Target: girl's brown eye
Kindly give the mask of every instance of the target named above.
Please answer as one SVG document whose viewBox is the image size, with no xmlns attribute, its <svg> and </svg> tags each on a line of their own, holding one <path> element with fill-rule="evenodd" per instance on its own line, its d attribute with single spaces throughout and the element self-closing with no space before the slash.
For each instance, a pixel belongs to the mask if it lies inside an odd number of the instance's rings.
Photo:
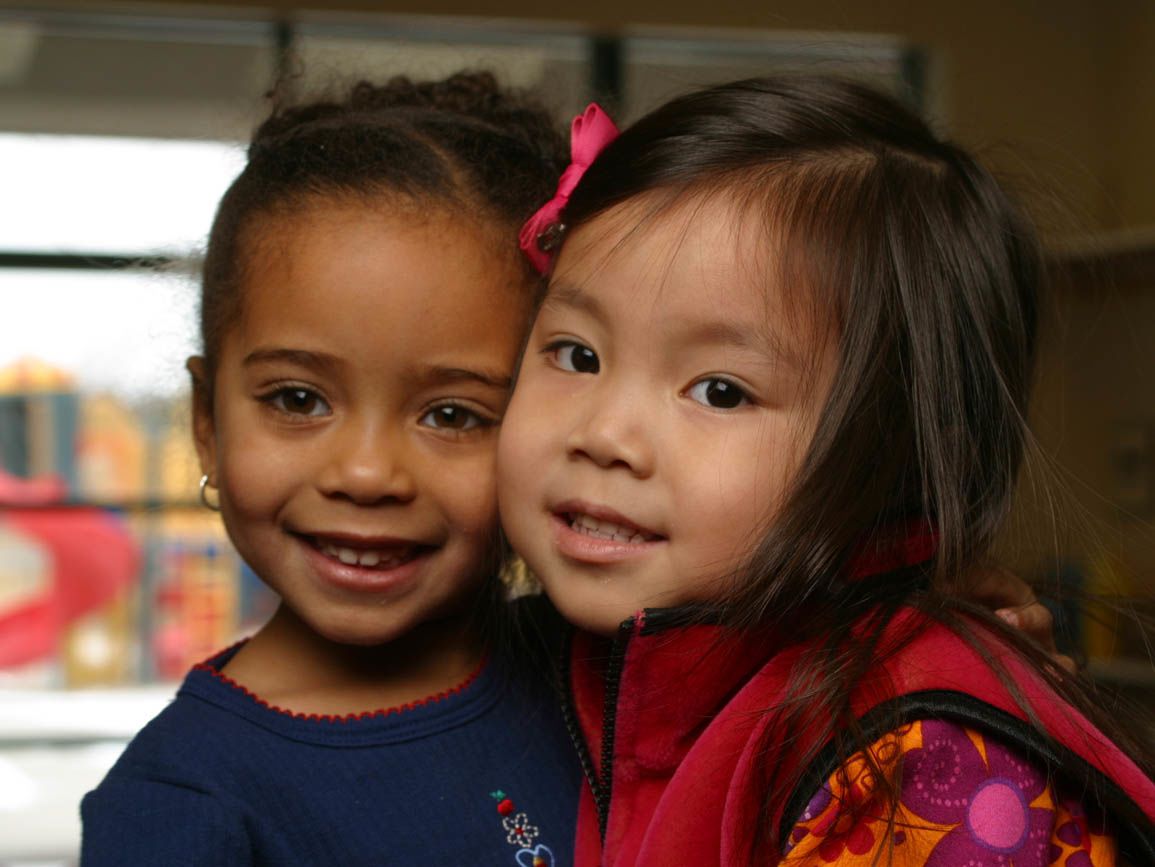
<svg viewBox="0 0 1155 867">
<path fill-rule="evenodd" d="M 479 414 L 465 407 L 453 404 L 446 404 L 432 409 L 425 413 L 420 423 L 426 426 L 440 430 L 463 431 L 471 430 L 482 426 L 488 423 L 486 419 L 481 418 Z"/>
<path fill-rule="evenodd" d="M 547 351 L 553 358 L 556 365 L 564 371 L 577 373 L 594 374 L 600 372 L 600 360 L 596 352 L 588 347 L 572 341 L 559 341 L 547 347 Z"/>
<path fill-rule="evenodd" d="M 318 395 L 310 389 L 295 387 L 279 389 L 267 397 L 266 401 L 285 414 L 313 417 L 327 415 L 332 411 L 327 403 Z"/>
<path fill-rule="evenodd" d="M 689 394 L 692 399 L 704 405 L 714 409 L 734 409 L 749 401 L 748 395 L 736 384 L 728 380 L 720 378 L 708 378 L 695 383 L 690 389 Z"/>
</svg>

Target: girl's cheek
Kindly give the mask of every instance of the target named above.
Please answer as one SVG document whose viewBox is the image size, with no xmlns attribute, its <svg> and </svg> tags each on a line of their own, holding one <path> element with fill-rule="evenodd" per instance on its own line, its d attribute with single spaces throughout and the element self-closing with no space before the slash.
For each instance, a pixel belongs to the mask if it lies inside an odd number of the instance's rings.
<svg viewBox="0 0 1155 867">
<path fill-rule="evenodd" d="M 691 515 L 698 511 L 695 532 L 697 543 L 689 573 L 703 577 L 703 595 L 709 596 L 710 579 L 722 577 L 743 565 L 761 540 L 781 509 L 798 464 L 797 457 L 787 440 L 776 437 L 764 437 L 740 447 L 734 444 L 718 456 L 717 466 L 728 467 L 728 472 L 703 476 L 705 483 L 682 508 Z"/>
<path fill-rule="evenodd" d="M 531 384 L 523 378 L 516 388 L 504 417 L 498 439 L 497 460 L 497 479 L 500 493 L 512 486 L 524 469 L 526 463 L 532 456 L 533 444 L 540 441 L 540 436 L 535 437 L 532 430 L 532 422 L 534 414 L 529 411 L 532 404 Z"/>
<path fill-rule="evenodd" d="M 440 485 L 444 498 L 458 523 L 472 533 L 483 534 L 495 532 L 498 524 L 496 454 L 490 454 L 473 462 L 469 465 L 457 467 L 449 463 L 439 466 L 430 467 L 429 471 L 443 476 Z"/>
</svg>

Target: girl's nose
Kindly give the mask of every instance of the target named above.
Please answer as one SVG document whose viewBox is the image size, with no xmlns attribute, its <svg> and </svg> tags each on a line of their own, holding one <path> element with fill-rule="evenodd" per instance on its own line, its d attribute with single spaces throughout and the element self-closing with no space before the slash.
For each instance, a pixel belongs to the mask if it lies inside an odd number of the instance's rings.
<svg viewBox="0 0 1155 867">
<path fill-rule="evenodd" d="M 624 390 L 605 387 L 594 393 L 576 399 L 579 418 L 569 432 L 566 442 L 567 453 L 571 458 L 588 460 L 605 469 L 620 468 L 639 478 L 649 477 L 654 472 L 655 456 L 651 425 L 647 424 L 647 413 L 642 402 Z"/>
<path fill-rule="evenodd" d="M 388 502 L 409 502 L 416 496 L 415 475 L 411 472 L 402 435 L 392 436 L 379 425 L 352 425 L 330 444 L 331 453 L 323 471 L 318 479 L 318 487 L 326 496 L 349 500 L 360 505 L 375 505 Z"/>
</svg>

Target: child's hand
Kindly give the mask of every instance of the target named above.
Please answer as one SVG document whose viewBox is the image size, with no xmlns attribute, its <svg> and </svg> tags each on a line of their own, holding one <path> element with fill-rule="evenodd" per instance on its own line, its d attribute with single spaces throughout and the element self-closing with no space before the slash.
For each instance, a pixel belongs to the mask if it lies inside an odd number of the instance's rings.
<svg viewBox="0 0 1155 867">
<path fill-rule="evenodd" d="M 1008 570 L 996 568 L 988 571 L 979 579 L 971 596 L 972 600 L 993 608 L 995 613 L 1009 625 L 1020 630 L 1043 647 L 1057 664 L 1070 673 L 1077 673 L 1077 664 L 1073 658 L 1059 652 L 1054 640 L 1054 623 L 1052 613 L 1038 599 L 1030 585 Z"/>
</svg>

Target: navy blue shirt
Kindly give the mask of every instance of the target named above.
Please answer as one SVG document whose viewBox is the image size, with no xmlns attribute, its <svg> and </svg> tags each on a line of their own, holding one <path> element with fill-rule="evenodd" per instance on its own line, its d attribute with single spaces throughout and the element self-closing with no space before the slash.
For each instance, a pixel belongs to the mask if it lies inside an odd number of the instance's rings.
<svg viewBox="0 0 1155 867">
<path fill-rule="evenodd" d="M 235 648 L 190 671 L 173 702 L 137 735 L 104 780 L 82 803 L 84 867 L 271 865 L 496 865 L 564 867 L 571 864 L 581 771 L 555 701 L 545 685 L 523 683 L 503 675 L 491 661 L 456 691 L 412 706 L 349 719 L 307 718 L 271 708 L 219 673 Z"/>
</svg>

